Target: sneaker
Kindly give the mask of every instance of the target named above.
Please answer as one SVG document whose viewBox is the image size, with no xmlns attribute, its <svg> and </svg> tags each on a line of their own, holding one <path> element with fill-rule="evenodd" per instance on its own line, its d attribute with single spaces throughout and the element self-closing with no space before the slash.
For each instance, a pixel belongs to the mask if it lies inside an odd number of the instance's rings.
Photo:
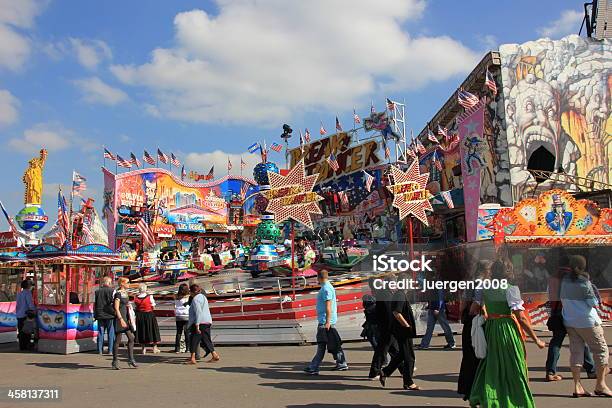
<svg viewBox="0 0 612 408">
<path fill-rule="evenodd" d="M 448 344 L 444 346 L 443 349 L 448 350 L 452 350 L 456 349 L 456 345 L 452 344 L 453 345 Z"/>
<path fill-rule="evenodd" d="M 348 371 L 349 368 L 348 365 L 341 366 L 337 365 L 331 370 L 336 371 Z"/>
<path fill-rule="evenodd" d="M 380 375 L 377 375 L 373 377 L 368 377 L 369 380 L 374 381 L 379 381 L 380 379 Z"/>
<path fill-rule="evenodd" d="M 309 367 L 307 367 L 303 370 L 306 374 L 313 375 L 319 375 L 319 371 L 318 370 L 314 370 Z"/>
</svg>

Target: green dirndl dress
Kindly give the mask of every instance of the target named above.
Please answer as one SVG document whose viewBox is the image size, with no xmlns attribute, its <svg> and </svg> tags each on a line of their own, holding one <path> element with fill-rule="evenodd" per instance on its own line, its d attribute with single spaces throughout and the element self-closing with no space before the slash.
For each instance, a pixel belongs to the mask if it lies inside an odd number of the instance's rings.
<svg viewBox="0 0 612 408">
<path fill-rule="evenodd" d="M 527 408 L 536 407 L 529 387 L 528 375 L 524 345 L 517 325 L 511 317 L 495 317 L 490 315 L 508 315 L 512 313 L 510 305 L 522 307 L 520 292 L 516 286 L 505 289 L 492 289 L 483 291 L 483 300 L 490 317 L 485 324 L 484 329 L 487 345 L 487 354 L 480 364 L 471 391 L 469 400 L 472 407 L 479 406 L 485 408 Z"/>
</svg>

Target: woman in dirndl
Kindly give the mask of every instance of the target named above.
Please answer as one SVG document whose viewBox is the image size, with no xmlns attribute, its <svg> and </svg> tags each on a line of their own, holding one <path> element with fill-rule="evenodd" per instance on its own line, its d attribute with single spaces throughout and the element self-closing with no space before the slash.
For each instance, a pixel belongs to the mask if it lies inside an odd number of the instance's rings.
<svg viewBox="0 0 612 408">
<path fill-rule="evenodd" d="M 487 319 L 484 329 L 487 346 L 487 353 L 485 359 L 479 365 L 469 399 L 471 407 L 479 406 L 485 408 L 529 408 L 536 407 L 529 387 L 528 372 L 526 363 L 525 340 L 525 332 L 530 336 L 540 349 L 545 348 L 545 343 L 538 338 L 525 314 L 519 288 L 510 284 L 505 288 L 483 290 L 483 307 L 486 313 Z M 513 266 L 509 260 L 498 260 L 493 263 L 491 270 L 491 282 L 505 280 L 512 283 L 513 273 Z"/>
<path fill-rule="evenodd" d="M 159 353 L 160 351 L 157 345 L 160 341 L 160 334 L 158 325 L 154 311 L 156 305 L 153 296 L 147 292 L 147 285 L 143 283 L 139 285 L 139 293 L 134 300 L 134 302 L 136 309 L 136 333 L 137 341 L 142 347 L 142 354 L 146 354 L 147 346 L 153 346 L 153 353 Z"/>
</svg>

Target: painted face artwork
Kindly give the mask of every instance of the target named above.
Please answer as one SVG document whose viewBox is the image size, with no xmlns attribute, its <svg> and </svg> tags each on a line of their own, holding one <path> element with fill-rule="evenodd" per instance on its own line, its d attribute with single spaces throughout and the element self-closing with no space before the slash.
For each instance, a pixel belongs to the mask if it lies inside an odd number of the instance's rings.
<svg viewBox="0 0 612 408">
<path fill-rule="evenodd" d="M 39 316 L 40 328 L 45 331 L 52 332 L 52 331 L 65 330 L 65 312 L 59 312 L 48 310 L 44 310 Z"/>
</svg>

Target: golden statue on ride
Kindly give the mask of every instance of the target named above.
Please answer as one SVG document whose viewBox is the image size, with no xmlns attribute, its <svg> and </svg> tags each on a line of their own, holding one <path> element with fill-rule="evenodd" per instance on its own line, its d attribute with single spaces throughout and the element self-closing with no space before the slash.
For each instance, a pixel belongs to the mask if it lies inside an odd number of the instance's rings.
<svg viewBox="0 0 612 408">
<path fill-rule="evenodd" d="M 43 185 L 43 180 L 42 175 L 47 155 L 46 149 L 41 149 L 39 153 L 39 157 L 32 158 L 28 163 L 28 167 L 24 173 L 22 180 L 25 185 L 24 201 L 26 205 L 29 204 L 39 205 L 42 203 Z"/>
</svg>

